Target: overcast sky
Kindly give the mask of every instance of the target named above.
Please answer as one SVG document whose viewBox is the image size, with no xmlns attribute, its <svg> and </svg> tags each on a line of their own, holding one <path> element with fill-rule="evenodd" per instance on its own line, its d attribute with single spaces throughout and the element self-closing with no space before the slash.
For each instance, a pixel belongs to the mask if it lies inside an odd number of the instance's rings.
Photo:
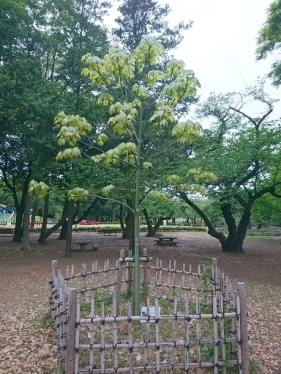
<svg viewBox="0 0 281 374">
<path fill-rule="evenodd" d="M 221 93 L 237 91 L 241 91 L 247 86 L 255 83 L 256 79 L 263 76 L 269 72 L 272 58 L 265 61 L 255 61 L 256 40 L 259 30 L 266 19 L 267 9 L 272 0 L 158 0 L 160 4 L 168 3 L 172 10 L 169 16 L 169 22 L 173 24 L 183 21 L 193 20 L 193 27 L 184 33 L 185 37 L 180 46 L 172 52 L 176 58 L 184 61 L 188 69 L 193 69 L 202 86 L 199 92 L 203 100 L 207 98 L 210 92 Z M 266 87 L 274 98 L 281 98 L 281 89 L 276 90 L 269 82 Z M 281 103 L 276 103 L 274 117 L 281 117 Z M 113 10 L 108 21 L 112 27 L 115 12 Z"/>
</svg>

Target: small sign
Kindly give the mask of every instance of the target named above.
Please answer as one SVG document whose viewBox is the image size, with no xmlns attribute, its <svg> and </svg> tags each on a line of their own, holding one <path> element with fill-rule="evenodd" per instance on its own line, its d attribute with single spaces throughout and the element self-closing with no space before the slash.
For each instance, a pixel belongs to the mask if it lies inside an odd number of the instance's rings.
<svg viewBox="0 0 281 374">
<path fill-rule="evenodd" d="M 151 317 L 155 317 L 155 310 L 156 312 L 155 306 L 150 306 L 149 308 L 149 314 Z M 142 306 L 144 307 L 141 307 L 141 316 L 147 316 L 147 310 L 148 308 L 146 306 Z M 159 306 L 158 308 L 158 314 L 160 317 L 160 312 L 161 308 Z M 141 323 L 143 323 L 147 322 L 147 320 L 141 320 Z M 153 320 L 148 321 L 152 323 L 156 322 Z"/>
</svg>

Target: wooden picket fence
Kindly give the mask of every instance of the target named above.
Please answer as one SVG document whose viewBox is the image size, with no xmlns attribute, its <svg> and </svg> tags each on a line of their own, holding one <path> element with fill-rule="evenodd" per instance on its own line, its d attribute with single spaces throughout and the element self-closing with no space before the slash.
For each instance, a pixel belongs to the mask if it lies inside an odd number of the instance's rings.
<svg viewBox="0 0 281 374">
<path fill-rule="evenodd" d="M 95 261 L 89 271 L 84 263 L 80 272 L 75 275 L 73 267 L 68 267 L 63 276 L 56 261 L 52 261 L 52 273 L 50 302 L 54 323 L 56 342 L 60 350 L 65 374 L 100 373 L 136 373 L 151 372 L 156 373 L 225 374 L 230 373 L 249 374 L 249 360 L 247 326 L 246 300 L 244 283 L 238 283 L 235 291 L 230 279 L 217 267 L 217 259 L 213 259 L 211 266 L 206 265 L 200 266 L 194 271 L 191 265 L 178 268 L 175 261 L 170 261 L 168 267 L 164 267 L 160 259 L 153 264 L 145 249 L 141 262 L 142 273 L 141 294 L 143 306 L 138 316 L 133 316 L 130 298 L 130 290 L 132 286 L 133 261 L 131 255 L 125 258 L 123 249 L 115 266 L 111 267 L 108 259 L 100 269 Z"/>
</svg>

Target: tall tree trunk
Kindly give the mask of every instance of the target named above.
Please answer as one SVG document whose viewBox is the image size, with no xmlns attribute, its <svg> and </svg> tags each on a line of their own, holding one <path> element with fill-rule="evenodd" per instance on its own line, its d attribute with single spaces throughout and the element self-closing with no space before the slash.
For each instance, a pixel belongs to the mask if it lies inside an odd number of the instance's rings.
<svg viewBox="0 0 281 374">
<path fill-rule="evenodd" d="M 162 224 L 164 219 L 170 220 L 173 214 L 173 212 L 170 213 L 168 217 L 161 217 L 157 218 L 155 225 L 153 226 L 151 221 L 147 210 L 145 208 L 143 211 L 147 225 L 148 229 L 148 232 L 147 237 L 155 237 L 159 228 Z"/>
<path fill-rule="evenodd" d="M 66 242 L 65 253 L 65 257 L 71 257 L 71 252 L 72 238 L 72 234 L 73 216 L 74 202 L 72 201 L 69 202 L 68 216 L 66 222 L 67 222 L 66 235 Z"/>
<path fill-rule="evenodd" d="M 49 209 L 49 192 L 45 197 L 44 208 L 43 219 L 43 223 L 41 229 L 40 236 L 38 240 L 39 243 L 41 244 L 45 244 L 46 235 L 47 229 L 48 213 Z"/>
<path fill-rule="evenodd" d="M 38 204 L 35 202 L 34 202 L 32 207 L 31 222 L 30 227 L 34 228 L 35 222 L 35 218 L 38 207 Z"/>
<path fill-rule="evenodd" d="M 19 246 L 19 250 L 31 250 L 29 236 L 29 231 L 30 211 L 30 205 L 31 199 L 29 194 L 27 191 L 25 199 L 25 204 L 23 222 L 23 230 L 22 243 L 20 247 Z"/>
<path fill-rule="evenodd" d="M 67 234 L 68 221 L 68 217 L 67 217 L 64 222 L 63 222 L 61 226 L 61 230 L 59 236 L 57 240 L 66 240 Z M 69 217 L 69 214 L 68 215 Z M 72 222 L 71 223 L 72 225 Z"/>
<path fill-rule="evenodd" d="M 15 228 L 12 242 L 21 242 L 23 230 L 22 227 L 23 218 L 24 210 L 22 205 L 20 203 L 16 208 L 16 215 Z"/>
</svg>

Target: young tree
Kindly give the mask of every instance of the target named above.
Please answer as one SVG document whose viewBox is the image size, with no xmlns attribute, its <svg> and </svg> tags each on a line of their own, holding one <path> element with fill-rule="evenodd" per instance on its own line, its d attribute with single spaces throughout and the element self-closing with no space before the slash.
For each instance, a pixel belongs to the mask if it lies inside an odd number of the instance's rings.
<svg viewBox="0 0 281 374">
<path fill-rule="evenodd" d="M 103 188 L 103 194 L 106 198 L 114 190 L 122 192 L 125 199 L 129 199 L 130 203 L 125 206 L 134 214 L 134 260 L 135 264 L 134 285 L 134 293 L 135 313 L 139 314 L 139 222 L 140 212 L 146 208 L 146 199 L 141 199 L 141 194 L 145 189 L 145 185 L 141 184 L 142 176 L 146 174 L 146 170 L 153 167 L 153 161 L 162 154 L 174 143 L 192 143 L 194 139 L 200 132 L 200 125 L 191 121 L 179 122 L 174 113 L 177 106 L 187 95 L 195 95 L 199 83 L 192 70 L 186 70 L 183 61 L 170 60 L 163 70 L 152 70 L 160 60 L 165 49 L 150 37 L 141 41 L 139 45 L 131 54 L 127 54 L 119 48 L 112 48 L 103 59 L 87 54 L 82 58 L 87 67 L 83 69 L 83 74 L 90 77 L 92 84 L 103 91 L 99 98 L 98 103 L 109 106 L 110 117 L 106 125 L 120 142 L 117 146 L 104 152 L 101 149 L 108 138 L 107 134 L 101 132 L 93 145 L 95 149 L 99 149 L 100 153 L 92 156 L 91 160 L 107 170 L 109 184 Z M 55 123 L 59 130 L 58 141 L 61 146 L 67 145 L 71 147 L 59 152 L 57 159 L 81 156 L 81 150 L 78 145 L 81 138 L 92 131 L 92 126 L 83 118 L 61 112 L 56 116 Z M 170 136 L 160 149 L 155 146 L 158 142 L 158 137 L 169 128 Z M 151 103 L 155 103 L 153 113 L 149 120 L 144 120 L 144 114 Z M 151 191 L 150 195 L 155 198 L 166 199 L 166 195 L 158 191 Z M 76 198 L 82 190 L 73 190 L 69 198 Z M 122 180 L 122 184 L 116 185 L 114 175 Z M 158 178 L 156 174 L 154 178 L 156 182 Z"/>
<path fill-rule="evenodd" d="M 201 216 L 208 228 L 208 233 L 219 240 L 223 251 L 228 252 L 243 252 L 243 243 L 250 220 L 253 204 L 259 199 L 266 194 L 278 195 L 278 187 L 281 183 L 279 170 L 280 164 L 281 127 L 279 121 L 269 121 L 269 116 L 273 110 L 273 102 L 264 92 L 262 86 L 248 88 L 244 94 L 211 95 L 199 110 L 200 117 L 211 117 L 213 122 L 209 129 L 204 130 L 201 137 L 197 139 L 194 145 L 194 157 L 190 159 L 189 164 L 193 162 L 194 167 L 187 172 L 187 182 L 201 185 L 207 195 L 220 210 L 222 219 L 226 223 L 228 230 L 227 236 L 215 229 L 206 210 L 202 209 L 198 205 L 184 189 L 184 185 L 178 192 L 182 199 Z M 245 108 L 251 99 L 263 107 L 263 114 L 254 117 L 247 114 Z M 201 180 L 204 175 L 203 168 L 216 176 L 208 181 L 208 177 Z M 181 182 L 179 178 L 173 185 L 177 185 Z"/>
</svg>

